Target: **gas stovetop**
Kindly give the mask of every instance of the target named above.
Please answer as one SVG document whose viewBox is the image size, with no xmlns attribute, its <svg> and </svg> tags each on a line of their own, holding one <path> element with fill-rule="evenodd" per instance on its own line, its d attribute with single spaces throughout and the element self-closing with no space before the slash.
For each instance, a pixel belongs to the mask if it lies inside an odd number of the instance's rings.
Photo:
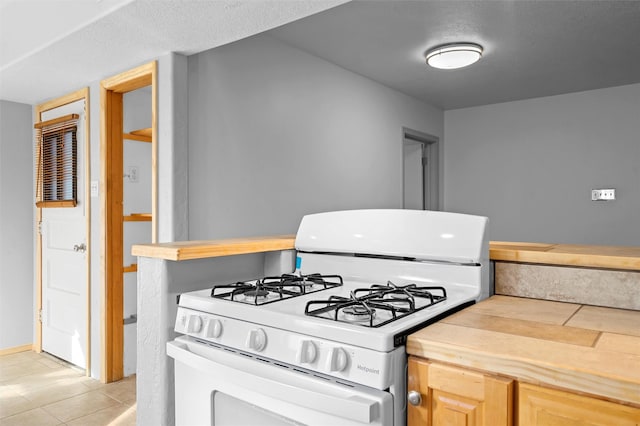
<svg viewBox="0 0 640 426">
<path fill-rule="evenodd" d="M 386 285 L 372 284 L 350 290 L 347 296 L 332 292 L 314 295 L 314 300 L 300 302 L 300 312 L 304 308 L 304 315 L 369 327 L 379 327 L 444 301 L 448 297 L 445 288 L 441 286 L 419 286 L 414 283 L 399 286 L 388 280 Z M 343 286 L 344 282 L 340 275 L 324 275 L 319 273 L 299 274 L 284 274 L 278 277 L 266 277 L 261 279 L 214 286 L 211 290 L 211 298 L 258 306 L 264 305 Z"/>
<path fill-rule="evenodd" d="M 392 282 L 385 284 L 372 284 L 371 280 L 360 280 L 345 276 L 331 279 L 333 285 L 315 289 L 316 284 L 304 288 L 305 293 L 301 293 L 300 288 L 270 291 L 266 296 L 259 296 L 256 304 L 255 290 L 265 288 L 263 279 L 237 283 L 217 285 L 213 288 L 181 294 L 178 304 L 184 308 L 261 326 L 267 326 L 305 335 L 356 345 L 382 351 L 388 351 L 402 344 L 408 333 L 421 327 L 442 314 L 474 301 L 477 297 L 477 290 L 471 287 L 448 282 L 438 286 L 431 282 L 412 282 L 395 277 Z M 286 293 L 292 290 L 293 296 Z"/>
</svg>

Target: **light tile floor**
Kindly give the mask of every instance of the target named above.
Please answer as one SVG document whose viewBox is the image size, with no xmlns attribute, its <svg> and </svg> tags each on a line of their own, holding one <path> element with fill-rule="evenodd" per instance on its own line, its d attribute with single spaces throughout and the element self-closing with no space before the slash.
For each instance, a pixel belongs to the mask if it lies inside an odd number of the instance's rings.
<svg viewBox="0 0 640 426">
<path fill-rule="evenodd" d="M 0 425 L 40 426 L 53 425 L 94 426 L 111 425 L 135 425 L 136 415 L 136 377 L 132 376 L 111 384 L 102 384 L 97 380 L 86 377 L 82 371 L 59 359 L 47 354 L 28 351 L 9 355 L 0 356 Z"/>
</svg>

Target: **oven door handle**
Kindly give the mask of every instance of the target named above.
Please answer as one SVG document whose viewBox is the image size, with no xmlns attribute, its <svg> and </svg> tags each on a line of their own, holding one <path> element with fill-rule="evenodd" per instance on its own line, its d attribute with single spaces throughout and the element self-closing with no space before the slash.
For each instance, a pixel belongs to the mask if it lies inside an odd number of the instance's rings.
<svg viewBox="0 0 640 426">
<path fill-rule="evenodd" d="M 286 370 L 278 371 L 278 378 L 270 378 L 266 366 L 260 365 L 256 368 L 247 368 L 247 359 L 232 353 L 227 353 L 223 351 L 216 351 L 216 360 L 209 359 L 204 353 L 194 353 L 186 342 L 178 340 L 167 342 L 167 354 L 177 361 L 203 372 L 212 372 L 231 368 L 235 377 L 241 376 L 245 374 L 251 375 L 251 389 L 296 405 L 323 412 L 341 418 L 354 420 L 366 424 L 370 423 L 380 415 L 380 407 L 378 402 L 356 395 L 351 395 L 347 397 L 336 392 L 332 395 L 327 388 L 321 391 L 302 387 L 291 379 L 291 383 L 286 383 L 285 379 L 297 374 Z M 203 352 L 209 349 L 205 347 Z M 308 380 L 315 378 L 304 378 Z"/>
</svg>

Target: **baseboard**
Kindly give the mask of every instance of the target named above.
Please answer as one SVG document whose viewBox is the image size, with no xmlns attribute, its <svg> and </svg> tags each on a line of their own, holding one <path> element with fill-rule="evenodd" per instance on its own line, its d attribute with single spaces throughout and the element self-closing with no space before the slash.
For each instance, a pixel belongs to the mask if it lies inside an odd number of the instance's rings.
<svg viewBox="0 0 640 426">
<path fill-rule="evenodd" d="M 0 349 L 0 356 L 5 355 L 28 351 L 32 350 L 33 346 L 32 344 L 25 344 L 27 345 L 23 345 L 5 349 Z"/>
</svg>

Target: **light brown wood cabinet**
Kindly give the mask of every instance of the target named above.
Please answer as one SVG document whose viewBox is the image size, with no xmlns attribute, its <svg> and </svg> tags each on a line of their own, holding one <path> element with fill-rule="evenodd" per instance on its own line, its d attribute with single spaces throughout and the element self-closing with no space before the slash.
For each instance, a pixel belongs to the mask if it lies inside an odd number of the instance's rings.
<svg viewBox="0 0 640 426">
<path fill-rule="evenodd" d="M 408 404 L 408 426 L 437 426 L 441 425 L 462 426 L 466 425 L 509 426 L 513 424 L 513 395 L 514 383 L 512 379 L 477 372 L 466 369 L 428 361 L 417 357 L 410 357 L 408 364 L 408 391 L 419 393 L 419 401 L 413 400 L 418 405 Z M 412 394 L 418 399 L 416 393 Z"/>
<path fill-rule="evenodd" d="M 621 426 L 636 426 L 640 424 L 640 409 L 567 392 L 518 382 L 518 425 L 523 426 L 568 426 L 581 425 L 608 426 L 612 425 Z"/>
<path fill-rule="evenodd" d="M 407 410 L 408 426 L 509 426 L 515 424 L 519 426 L 576 426 L 580 425 L 607 426 L 640 426 L 640 408 L 619 404 L 569 392 L 524 383 L 491 373 L 479 372 L 462 367 L 454 366 L 413 356 L 409 356 L 408 365 L 408 391 L 411 396 Z M 514 421 L 514 410 L 518 415 Z"/>
</svg>

